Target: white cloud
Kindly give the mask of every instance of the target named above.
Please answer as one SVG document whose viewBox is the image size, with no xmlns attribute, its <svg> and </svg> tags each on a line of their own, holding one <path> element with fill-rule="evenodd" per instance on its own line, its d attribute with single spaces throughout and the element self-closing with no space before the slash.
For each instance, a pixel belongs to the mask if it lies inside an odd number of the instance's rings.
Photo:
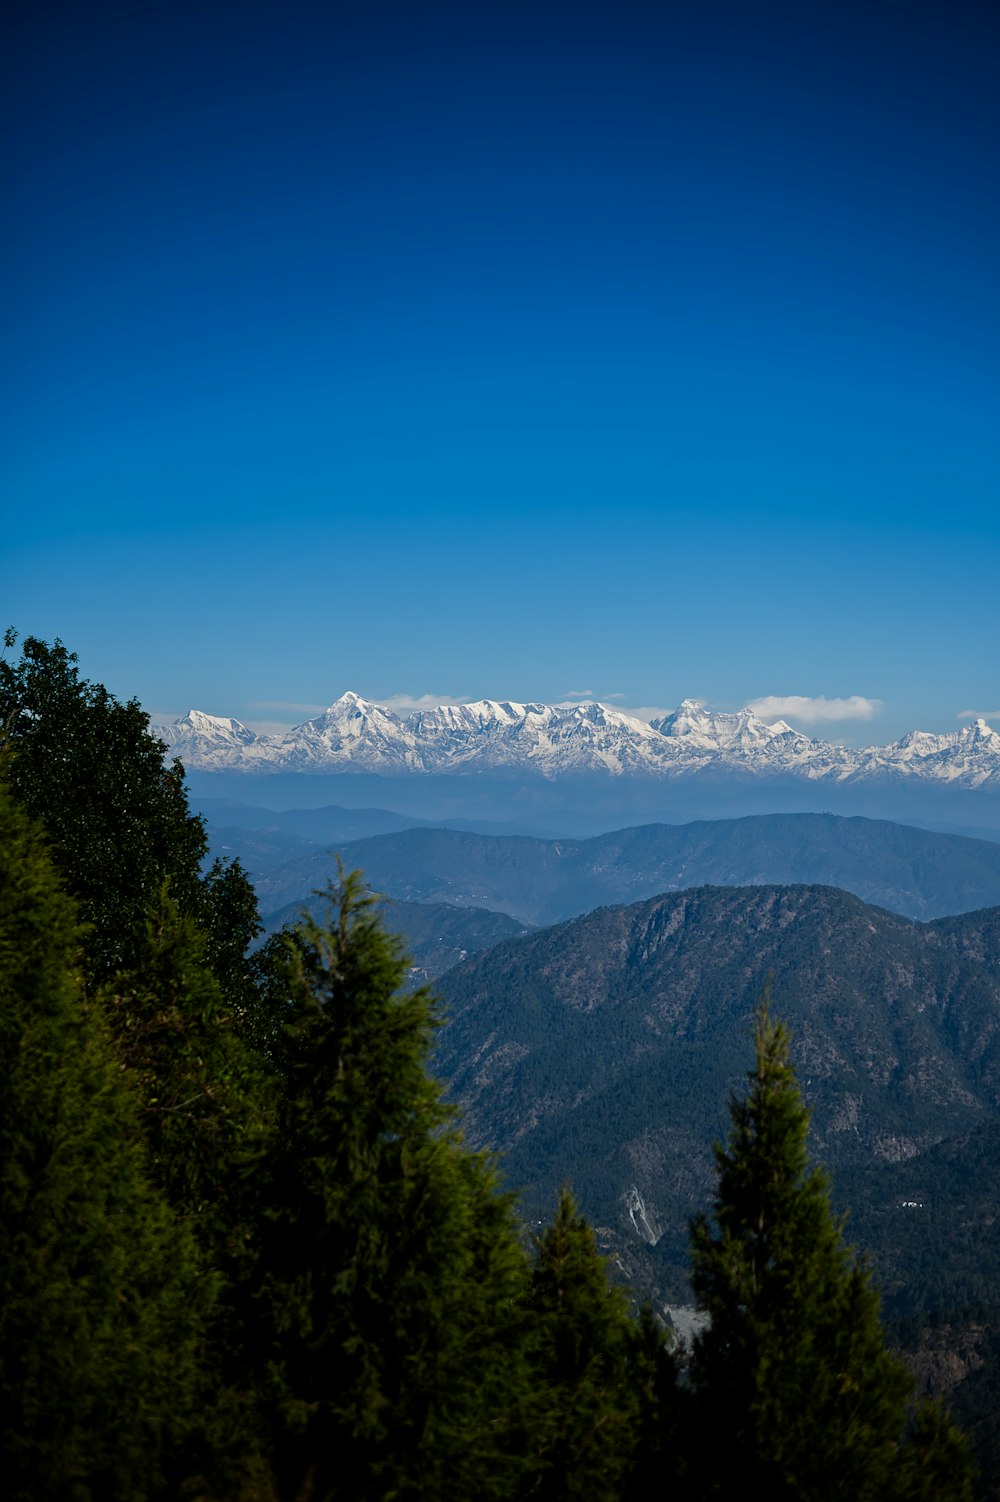
<svg viewBox="0 0 1000 1502">
<path fill-rule="evenodd" d="M 674 712 L 676 705 L 668 707 L 660 706 L 630 706 L 622 702 L 629 696 L 620 692 L 615 692 L 595 694 L 594 690 L 585 690 L 578 693 L 568 693 L 565 697 L 554 700 L 554 708 L 571 708 L 580 703 L 597 702 L 611 706 L 618 712 L 643 722 L 648 723 L 655 718 L 662 718 Z"/>
<path fill-rule="evenodd" d="M 616 712 L 647 723 L 653 719 L 662 717 L 672 713 L 676 707 L 648 706 L 631 707 L 615 701 L 623 700 L 626 695 L 616 693 L 584 698 L 576 697 L 556 700 L 552 703 L 555 708 L 573 708 L 582 703 L 601 703 L 613 708 Z"/>
<path fill-rule="evenodd" d="M 750 700 L 745 707 L 766 721 L 782 718 L 797 720 L 805 724 L 818 724 L 851 720 L 870 720 L 881 710 L 883 701 L 858 695 L 842 698 L 828 698 L 824 696 L 772 695 Z"/>
<path fill-rule="evenodd" d="M 443 694 L 431 694 L 415 695 L 404 693 L 380 697 L 375 701 L 383 707 L 404 715 L 423 710 L 433 709 L 441 706 L 456 707 L 473 702 L 468 695 L 458 696 Z"/>
<path fill-rule="evenodd" d="M 962 719 L 971 719 L 1000 720 L 1000 709 L 993 711 L 967 710 L 959 712 L 957 718 Z"/>
</svg>

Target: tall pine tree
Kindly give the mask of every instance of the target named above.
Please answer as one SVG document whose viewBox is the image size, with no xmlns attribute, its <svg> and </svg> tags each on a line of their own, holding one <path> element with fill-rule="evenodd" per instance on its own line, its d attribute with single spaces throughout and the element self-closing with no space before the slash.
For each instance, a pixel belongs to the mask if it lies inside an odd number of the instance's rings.
<svg viewBox="0 0 1000 1502">
<path fill-rule="evenodd" d="M 912 1382 L 901 1362 L 886 1350 L 876 1294 L 867 1269 L 844 1243 L 841 1225 L 832 1214 L 826 1179 L 808 1160 L 808 1117 L 790 1064 L 788 1031 L 770 1017 L 765 1003 L 756 1018 L 756 1061 L 745 1098 L 732 1102 L 729 1143 L 716 1148 L 719 1179 L 713 1219 L 699 1217 L 692 1229 L 692 1283 L 709 1324 L 694 1344 L 690 1378 L 700 1425 L 693 1431 L 692 1466 L 696 1496 L 729 1497 L 745 1491 L 792 1502 L 861 1502 L 923 1496 L 924 1477 L 933 1474 L 942 1486 L 938 1498 L 967 1498 L 970 1475 L 964 1442 L 940 1415 L 928 1410 L 907 1440 L 907 1421 Z"/>
<path fill-rule="evenodd" d="M 661 1442 L 669 1428 L 675 1394 L 673 1366 L 662 1335 L 648 1315 L 641 1324 L 631 1318 L 625 1293 L 609 1281 L 607 1264 L 597 1251 L 593 1231 L 580 1213 L 568 1189 L 563 1188 L 554 1221 L 536 1241 L 528 1298 L 533 1385 L 535 1390 L 532 1469 L 525 1495 L 546 1502 L 618 1502 L 618 1498 L 654 1496 L 661 1492 L 672 1461 Z"/>
<path fill-rule="evenodd" d="M 508 1201 L 498 1192 L 489 1162 L 465 1150 L 426 1063 L 436 1020 L 429 992 L 406 988 L 407 964 L 398 942 L 383 931 L 375 903 L 355 872 L 331 890 L 327 923 L 304 920 L 293 943 L 283 1044 L 275 1047 L 287 1090 L 278 1143 L 268 1179 L 256 1328 L 256 1363 L 271 1420 L 273 1465 L 279 1497 L 382 1499 L 388 1497 L 463 1502 L 470 1496 L 508 1496 L 520 1460 L 518 1311 L 523 1265 Z"/>
</svg>

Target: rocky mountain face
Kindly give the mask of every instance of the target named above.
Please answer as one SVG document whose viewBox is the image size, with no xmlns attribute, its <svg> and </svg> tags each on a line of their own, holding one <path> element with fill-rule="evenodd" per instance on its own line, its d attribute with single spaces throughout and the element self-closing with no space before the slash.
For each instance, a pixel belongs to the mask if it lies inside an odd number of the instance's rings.
<svg viewBox="0 0 1000 1502">
<path fill-rule="evenodd" d="M 792 777 L 838 785 L 888 779 L 1000 790 L 1000 735 L 982 719 L 951 736 L 913 732 L 891 745 L 852 749 L 807 737 L 780 720 L 769 724 L 746 709 L 734 714 L 712 713 L 693 700 L 685 700 L 675 713 L 648 724 L 600 703 L 557 706 L 489 701 L 422 711 L 406 719 L 353 693 L 346 693 L 321 715 L 277 736 L 261 736 L 237 721 L 194 711 L 153 729 L 190 770 L 243 772 L 248 774 L 365 772 L 386 775 L 477 773 L 532 774 L 546 779 L 583 775 L 676 779 L 699 773 L 738 775 L 752 779 Z"/>
<path fill-rule="evenodd" d="M 750 1063 L 750 1015 L 770 976 L 774 1007 L 792 1026 L 794 1059 L 812 1115 L 815 1155 L 837 1173 L 915 1162 L 945 1139 L 970 1132 L 1000 1111 L 1000 908 L 921 925 L 875 908 L 833 888 L 761 886 L 752 889 L 704 887 L 599 911 L 492 949 L 448 971 L 438 982 L 448 1020 L 439 1040 L 438 1067 L 463 1107 L 470 1140 L 502 1150 L 512 1184 L 528 1186 L 528 1206 L 544 1214 L 563 1180 L 572 1182 L 611 1251 L 667 1292 L 683 1291 L 688 1217 L 705 1206 L 714 1182 L 711 1146 L 725 1131 L 727 1099 Z M 880 1206 L 890 1218 L 905 1211 L 892 1204 Z"/>
</svg>

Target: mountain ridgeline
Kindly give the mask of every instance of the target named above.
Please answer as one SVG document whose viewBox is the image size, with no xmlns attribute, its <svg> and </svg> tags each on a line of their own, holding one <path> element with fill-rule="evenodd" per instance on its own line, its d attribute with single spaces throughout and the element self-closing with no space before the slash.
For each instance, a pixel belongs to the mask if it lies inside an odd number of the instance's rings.
<svg viewBox="0 0 1000 1502">
<path fill-rule="evenodd" d="M 736 713 L 712 712 L 692 699 L 649 723 L 595 702 L 557 706 L 491 701 L 427 709 L 406 718 L 349 692 L 316 717 L 275 736 L 261 736 L 239 722 L 194 711 L 155 730 L 186 766 L 194 796 L 296 808 L 328 802 L 355 807 L 375 805 L 421 821 L 514 823 L 532 834 L 584 835 L 612 831 L 627 823 L 733 817 L 780 811 L 827 811 L 1000 835 L 1000 734 L 983 719 L 952 734 L 909 733 L 893 744 L 856 749 L 810 738 L 780 721 L 768 723 L 747 708 Z"/>
<path fill-rule="evenodd" d="M 773 814 L 741 818 L 631 827 L 586 839 L 553 840 L 482 834 L 466 830 L 410 828 L 356 840 L 332 840 L 346 867 L 362 869 L 373 889 L 399 901 L 449 904 L 502 911 L 526 926 L 552 924 L 608 903 L 630 902 L 697 885 L 820 884 L 842 887 L 869 902 L 913 918 L 928 919 L 1000 904 L 1000 844 L 859 817 L 844 818 L 828 814 Z M 240 857 L 252 877 L 265 914 L 303 900 L 334 870 L 330 847 L 305 851 L 300 843 L 311 825 L 301 816 L 291 845 L 283 828 L 253 832 L 209 821 L 209 833 L 214 853 Z M 323 810 L 314 811 L 316 840 L 324 838 Z"/>
<path fill-rule="evenodd" d="M 951 735 L 912 731 L 892 745 L 854 749 L 808 737 L 781 720 L 769 723 L 747 708 L 735 713 L 715 712 L 689 698 L 673 712 L 647 722 L 597 701 L 558 706 L 490 700 L 425 709 L 406 718 L 348 691 L 321 715 L 273 736 L 258 734 L 236 720 L 195 711 L 155 727 L 159 736 L 192 768 L 207 771 L 230 769 L 246 774 L 357 772 L 420 774 L 530 773 L 547 778 L 593 773 L 612 778 L 647 777 L 662 781 L 715 770 L 766 779 L 784 775 L 833 783 L 888 777 L 980 787 L 1000 783 L 1000 734 L 982 719 Z"/>
</svg>

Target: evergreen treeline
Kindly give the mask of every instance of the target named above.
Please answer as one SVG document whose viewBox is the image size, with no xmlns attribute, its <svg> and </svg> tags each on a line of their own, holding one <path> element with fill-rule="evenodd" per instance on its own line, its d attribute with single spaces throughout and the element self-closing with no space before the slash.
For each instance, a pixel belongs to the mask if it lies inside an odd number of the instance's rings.
<svg viewBox="0 0 1000 1502">
<path fill-rule="evenodd" d="M 17 661 L 0 660 L 0 1475 L 14 1502 L 330 1502 L 334 1499 L 546 1499 L 708 1498 L 755 1490 L 790 1499 L 969 1497 L 966 1444 L 936 1408 L 911 1413 L 911 1382 L 885 1347 L 869 1275 L 844 1247 L 823 1181 L 806 1162 L 806 1115 L 788 1064 L 786 1033 L 762 1013 L 747 1098 L 734 1104 L 714 1217 L 693 1228 L 694 1283 L 711 1323 L 683 1362 L 648 1311 L 634 1318 L 568 1192 L 549 1227 L 528 1247 L 490 1158 L 471 1152 L 426 1065 L 437 1018 L 431 994 L 405 988 L 406 961 L 356 874 L 329 889 L 328 911 L 246 959 L 259 924 L 252 890 L 237 863 L 205 869 L 205 829 L 188 808 L 179 763 L 169 768 L 141 710 L 80 679 L 73 654 L 30 638 Z"/>
</svg>

